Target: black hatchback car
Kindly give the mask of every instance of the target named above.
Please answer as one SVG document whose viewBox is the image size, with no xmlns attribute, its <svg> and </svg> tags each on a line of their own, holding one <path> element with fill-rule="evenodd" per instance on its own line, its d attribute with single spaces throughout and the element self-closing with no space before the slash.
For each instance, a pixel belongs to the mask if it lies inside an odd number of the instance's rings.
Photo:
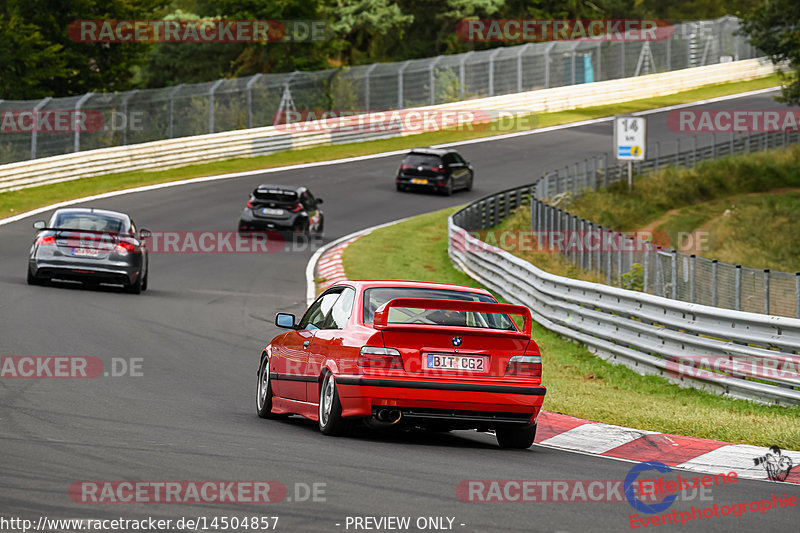
<svg viewBox="0 0 800 533">
<path fill-rule="evenodd" d="M 31 285 L 44 284 L 54 279 L 82 282 L 86 284 L 110 283 L 123 285 L 127 291 L 137 294 L 147 289 L 149 273 L 148 249 L 145 240 L 151 235 L 148 230 L 138 229 L 129 215 L 119 212 L 89 208 L 63 208 L 55 211 L 49 222 L 41 220 L 35 222 L 33 226 L 38 232 L 30 250 L 27 273 L 27 282 Z"/>
<path fill-rule="evenodd" d="M 449 196 L 455 190 L 460 189 L 471 190 L 473 184 L 474 174 L 472 166 L 457 151 L 450 149 L 415 148 L 405 156 L 400 166 L 396 179 L 396 186 L 398 191 L 421 189 L 433 190 Z"/>
<path fill-rule="evenodd" d="M 318 205 L 323 203 L 322 198 L 315 198 L 309 189 L 302 186 L 295 186 L 263 184 L 257 187 L 251 194 L 241 215 L 238 228 L 240 232 L 253 231 L 271 231 L 311 236 L 322 237 L 324 230 L 324 214 Z"/>
</svg>

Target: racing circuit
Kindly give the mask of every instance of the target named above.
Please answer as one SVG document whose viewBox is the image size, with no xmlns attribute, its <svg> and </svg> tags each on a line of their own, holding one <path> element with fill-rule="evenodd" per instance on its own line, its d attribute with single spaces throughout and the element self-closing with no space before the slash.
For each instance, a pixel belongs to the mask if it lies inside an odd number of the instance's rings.
<svg viewBox="0 0 800 533">
<path fill-rule="evenodd" d="M 108 367 L 113 357 L 139 361 L 141 374 L 89 379 L 0 380 L 0 440 L 2 448 L 0 492 L 3 514 L 68 518 L 153 517 L 167 519 L 216 515 L 279 516 L 278 531 L 390 530 L 390 521 L 356 520 L 352 517 L 410 517 L 410 531 L 422 516 L 425 528 L 470 532 L 543 531 L 627 531 L 632 508 L 626 501 L 486 503 L 461 501 L 457 494 L 459 484 L 471 480 L 624 480 L 633 463 L 536 446 L 524 451 L 499 450 L 492 435 L 477 433 L 382 435 L 365 431 L 350 439 L 321 436 L 315 423 L 297 417 L 285 421 L 261 420 L 254 413 L 253 397 L 259 351 L 278 331 L 272 321 L 277 311 L 301 314 L 305 308 L 306 283 L 304 272 L 312 250 L 265 254 L 152 254 L 150 289 L 138 298 L 109 289 L 26 286 L 23 271 L 33 232 L 31 222 L 49 217 L 50 211 L 0 226 L 0 353 L 7 355 L 66 355 L 99 357 Z M 79 204 L 129 212 L 142 227 L 155 231 L 232 230 L 249 192 L 260 183 L 304 184 L 325 201 L 327 241 L 366 227 L 467 202 L 501 189 L 530 182 L 538 173 L 609 149 L 611 124 L 609 120 L 537 133 L 461 144 L 458 149 L 475 167 L 475 189 L 449 197 L 395 193 L 393 179 L 399 155 L 367 157 L 352 161 L 265 172 L 244 177 L 167 187 Z M 150 504 L 96 504 L 75 502 L 68 492 L 75 482 L 105 480 L 263 480 L 282 483 L 288 491 L 280 503 Z M 793 531 L 797 523 L 797 509 L 778 509 L 683 524 L 687 531 Z M 677 501 L 672 507 L 679 512 L 701 505 L 732 505 L 776 496 L 800 497 L 798 485 L 743 480 L 713 488 L 713 501 Z M 768 93 L 704 105 L 705 109 L 783 109 Z M 649 115 L 649 142 L 661 141 L 663 151 L 673 150 L 679 135 L 667 129 L 666 111 Z M 317 483 L 316 499 L 308 491 Z"/>
</svg>

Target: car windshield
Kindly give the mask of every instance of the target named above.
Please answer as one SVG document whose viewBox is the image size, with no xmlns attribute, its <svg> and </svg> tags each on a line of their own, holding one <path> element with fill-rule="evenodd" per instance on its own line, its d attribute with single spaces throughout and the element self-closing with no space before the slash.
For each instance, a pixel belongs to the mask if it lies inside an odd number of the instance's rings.
<svg viewBox="0 0 800 533">
<path fill-rule="evenodd" d="M 58 213 L 52 226 L 53 228 L 65 229 L 117 233 L 123 231 L 124 225 L 124 221 L 119 218 L 107 215 L 96 213 L 70 212 Z"/>
<path fill-rule="evenodd" d="M 396 307 L 391 307 L 389 312 L 388 323 L 423 324 L 485 328 L 517 331 L 516 326 L 508 315 L 500 313 L 492 313 L 453 311 Z M 415 298 L 472 301 L 477 302 L 498 303 L 490 296 L 473 292 L 428 288 L 400 287 L 380 287 L 365 290 L 363 315 L 365 324 L 373 322 L 375 312 L 380 306 L 393 299 L 400 298 Z"/>
<path fill-rule="evenodd" d="M 442 164 L 441 160 L 438 156 L 422 154 L 409 154 L 403 159 L 403 164 L 415 167 L 421 166 L 432 167 L 438 166 Z"/>
<path fill-rule="evenodd" d="M 296 202 L 298 198 L 296 191 L 276 189 L 257 189 L 253 194 L 254 198 L 261 201 L 278 202 Z"/>
</svg>

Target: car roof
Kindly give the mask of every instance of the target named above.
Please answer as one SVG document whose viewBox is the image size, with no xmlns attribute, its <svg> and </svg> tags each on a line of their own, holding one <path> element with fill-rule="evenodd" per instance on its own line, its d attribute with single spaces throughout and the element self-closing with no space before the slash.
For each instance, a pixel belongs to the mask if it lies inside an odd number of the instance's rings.
<svg viewBox="0 0 800 533">
<path fill-rule="evenodd" d="M 60 208 L 55 211 L 54 214 L 71 213 L 78 214 L 82 213 L 86 214 L 91 213 L 102 215 L 115 217 L 120 218 L 124 220 L 130 220 L 130 216 L 124 213 L 115 211 L 101 209 L 91 208 Z"/>
<path fill-rule="evenodd" d="M 275 190 L 285 191 L 289 191 L 299 193 L 306 189 L 306 187 L 302 186 L 267 184 L 261 184 L 254 190 L 263 192 Z"/>
<path fill-rule="evenodd" d="M 336 284 L 337 286 L 346 285 L 350 285 L 360 291 L 371 288 L 379 288 L 383 287 L 396 288 L 426 288 L 431 289 L 454 290 L 477 293 L 478 294 L 493 296 L 488 290 L 467 286 L 453 284 L 430 282 L 399 280 L 357 280 L 355 281 L 345 281 Z"/>
<path fill-rule="evenodd" d="M 453 149 L 441 149 L 425 147 L 424 148 L 420 147 L 421 148 L 414 148 L 406 155 L 415 154 L 429 155 L 442 156 L 449 153 L 459 153 Z"/>
</svg>

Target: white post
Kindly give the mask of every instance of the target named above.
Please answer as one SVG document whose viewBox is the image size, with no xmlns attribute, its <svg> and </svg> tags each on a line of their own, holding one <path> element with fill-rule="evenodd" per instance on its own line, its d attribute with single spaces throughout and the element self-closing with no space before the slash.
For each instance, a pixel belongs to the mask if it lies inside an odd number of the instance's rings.
<svg viewBox="0 0 800 533">
<path fill-rule="evenodd" d="M 251 89 L 253 85 L 262 75 L 261 73 L 257 73 L 247 82 L 246 87 L 247 118 L 247 125 L 248 129 L 252 128 L 252 93 Z"/>
<path fill-rule="evenodd" d="M 400 67 L 398 71 L 398 109 L 404 109 L 403 96 L 403 72 L 410 62 L 410 60 L 406 60 Z"/>
<path fill-rule="evenodd" d="M 30 159 L 36 159 L 37 140 L 38 120 L 38 111 L 48 103 L 52 99 L 51 97 L 47 97 L 39 101 L 33 110 L 34 114 L 34 127 L 31 133 L 31 154 Z"/>
<path fill-rule="evenodd" d="M 80 151 L 80 132 L 78 126 L 78 113 L 82 105 L 95 93 L 89 92 L 82 96 L 77 102 L 74 109 L 75 113 L 75 121 L 74 125 L 75 129 L 74 136 L 74 152 Z"/>
<path fill-rule="evenodd" d="M 212 85 L 209 91 L 209 118 L 208 122 L 209 126 L 209 133 L 214 133 L 214 110 L 215 106 L 214 101 L 214 94 L 219 85 L 225 80 L 223 79 L 219 79 Z"/>
</svg>

